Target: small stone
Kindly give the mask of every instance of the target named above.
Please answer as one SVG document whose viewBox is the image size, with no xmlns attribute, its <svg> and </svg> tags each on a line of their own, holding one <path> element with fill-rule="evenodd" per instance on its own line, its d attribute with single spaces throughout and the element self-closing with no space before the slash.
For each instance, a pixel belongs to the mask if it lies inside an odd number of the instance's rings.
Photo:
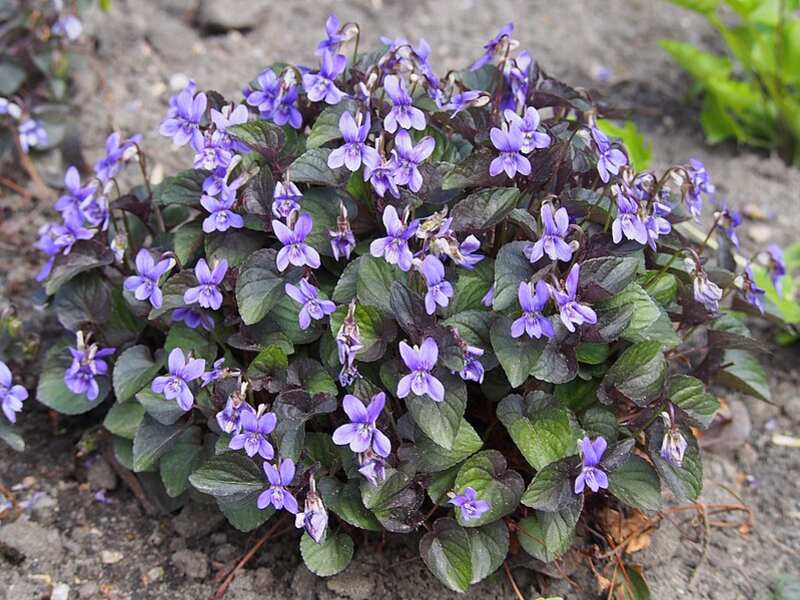
<svg viewBox="0 0 800 600">
<path fill-rule="evenodd" d="M 63 555 L 63 548 L 58 531 L 54 529 L 46 528 L 39 524 L 29 521 L 25 517 L 16 521 L 0 527 L 0 546 L 6 546 L 23 557 L 32 560 L 39 560 L 47 564 L 59 562 Z"/>
<path fill-rule="evenodd" d="M 173 529 L 181 536 L 188 539 L 194 539 L 208 536 L 223 524 L 224 517 L 217 508 L 193 503 L 185 506 L 178 516 L 172 521 Z"/>
<path fill-rule="evenodd" d="M 70 587 L 68 585 L 63 583 L 59 583 L 54 586 L 49 600 L 68 600 L 70 591 Z"/>
<path fill-rule="evenodd" d="M 786 414 L 792 421 L 796 423 L 800 423 L 800 397 L 794 397 L 786 401 L 783 406 L 783 409 Z"/>
<path fill-rule="evenodd" d="M 212 544 L 217 545 L 221 545 L 227 543 L 227 534 L 223 532 L 218 532 L 211 535 L 210 540 Z"/>
<path fill-rule="evenodd" d="M 78 589 L 78 594 L 80 598 L 91 599 L 97 598 L 99 593 L 99 588 L 97 583 L 93 582 L 84 582 Z"/>
<path fill-rule="evenodd" d="M 121 561 L 124 557 L 123 553 L 115 550 L 102 550 L 101 553 L 101 562 L 104 564 L 115 564 Z"/>
<path fill-rule="evenodd" d="M 183 574 L 187 577 L 194 579 L 204 579 L 208 574 L 208 565 L 206 556 L 200 552 L 188 550 L 179 550 L 172 555 L 171 560 L 174 566 Z"/>
<path fill-rule="evenodd" d="M 36 521 L 44 525 L 50 525 L 55 521 L 58 503 L 53 497 L 47 494 L 44 494 L 39 497 L 33 505 L 31 511 L 32 518 Z"/>
<path fill-rule="evenodd" d="M 367 600 L 373 596 L 375 589 L 375 583 L 374 579 L 360 574 L 350 574 L 345 572 L 325 580 L 327 587 L 338 596 L 352 600 Z"/>
<path fill-rule="evenodd" d="M 215 548 L 213 555 L 213 559 L 219 562 L 226 563 L 235 559 L 238 555 L 238 551 L 236 547 L 229 543 L 225 543 Z"/>
<path fill-rule="evenodd" d="M 308 570 L 308 568 L 301 564 L 296 569 L 292 577 L 291 586 L 295 598 L 310 598 L 314 597 L 314 590 L 316 586 L 317 580 L 316 576 Z"/>
<path fill-rule="evenodd" d="M 269 3 L 264 1 L 244 0 L 228 0 L 224 3 L 212 0 L 203 0 L 197 15 L 197 22 L 210 30 L 223 31 L 249 29 L 257 24 L 265 11 L 269 9 Z"/>
<path fill-rule="evenodd" d="M 163 568 L 159 566 L 160 567 L 154 567 L 148 570 L 146 574 L 146 578 L 149 583 L 153 583 L 161 580 L 164 576 L 165 572 Z"/>
<path fill-rule="evenodd" d="M 114 490 L 117 485 L 117 476 L 113 469 L 103 457 L 97 457 L 88 469 L 87 479 L 92 489 L 99 490 Z"/>
</svg>

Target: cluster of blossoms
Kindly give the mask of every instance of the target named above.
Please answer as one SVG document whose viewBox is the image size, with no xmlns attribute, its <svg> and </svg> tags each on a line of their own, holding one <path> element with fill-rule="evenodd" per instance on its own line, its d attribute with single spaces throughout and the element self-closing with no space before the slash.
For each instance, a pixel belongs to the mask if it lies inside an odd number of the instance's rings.
<svg viewBox="0 0 800 600">
<path fill-rule="evenodd" d="M 49 143 L 49 138 L 47 132 L 40 121 L 24 114 L 22 108 L 15 102 L 4 97 L 0 97 L 0 119 L 4 116 L 8 119 L 10 119 L 17 131 L 19 146 L 21 151 L 27 154 L 31 148 L 45 146 Z"/>
</svg>

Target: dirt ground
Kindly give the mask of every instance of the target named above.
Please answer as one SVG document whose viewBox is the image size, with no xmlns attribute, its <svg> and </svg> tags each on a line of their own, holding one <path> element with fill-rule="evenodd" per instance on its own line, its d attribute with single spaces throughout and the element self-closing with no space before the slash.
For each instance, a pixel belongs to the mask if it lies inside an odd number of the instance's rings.
<svg viewBox="0 0 800 600">
<path fill-rule="evenodd" d="M 626 107 L 654 145 L 655 168 L 695 157 L 705 161 L 719 189 L 735 207 L 761 210 L 767 221 L 749 224 L 748 247 L 796 241 L 800 200 L 800 172 L 786 167 L 779 159 L 729 147 L 705 147 L 694 110 L 686 107 L 688 80 L 656 45 L 662 36 L 713 46 L 715 37 L 701 19 L 660 0 L 445 0 L 274 1 L 264 0 L 115 0 L 110 14 L 90 13 L 86 20 L 87 34 L 97 42 L 85 46 L 83 69 L 78 72 L 75 99 L 87 160 L 95 160 L 111 127 L 145 135 L 143 145 L 160 173 L 186 168 L 191 158 L 156 133 L 170 94 L 188 77 L 231 98 L 266 65 L 277 60 L 314 64 L 313 50 L 329 12 L 362 25 L 362 48 L 376 42 L 379 34 L 429 40 L 440 71 L 465 65 L 480 53 L 480 45 L 510 19 L 517 24 L 515 35 L 548 72 L 575 85 L 596 88 L 615 105 Z M 95 598 L 185 600 L 211 597 L 216 573 L 230 566 L 253 541 L 195 503 L 174 518 L 154 518 L 143 513 L 137 501 L 100 457 L 75 457 L 77 420 L 62 421 L 55 437 L 45 413 L 26 412 L 20 422 L 30 448 L 20 456 L 0 447 L 0 482 L 30 504 L 17 521 L 0 525 L 0 596 L 12 600 Z M 643 566 L 654 598 L 706 598 L 727 600 L 759 598 L 780 575 L 800 575 L 800 482 L 800 449 L 774 445 L 773 434 L 800 435 L 800 350 L 776 348 L 769 362 L 774 406 L 745 399 L 750 418 L 739 419 L 729 448 L 706 454 L 706 503 L 738 503 L 740 498 L 753 508 L 753 528 L 746 532 L 709 525 L 708 536 L 694 512 L 676 513 L 652 536 L 650 547 L 627 558 Z M 225 596 L 233 600 L 301 598 L 367 600 L 454 597 L 430 575 L 406 539 L 367 540 L 346 572 L 325 581 L 314 578 L 299 561 L 293 531 L 264 547 Z M 40 319 L 32 309 L 32 273 L 40 259 L 28 249 L 50 210 L 14 196 L 0 196 L 0 302 L 13 298 L 26 318 Z M 551 594 L 578 599 L 599 597 L 596 580 L 584 563 L 569 575 L 576 587 L 559 578 L 543 582 L 522 564 L 512 569 L 526 599 Z M 462 597 L 513 598 L 512 589 L 501 572 Z M 54 154 L 40 163 L 44 176 L 57 180 L 64 169 Z M 736 408 L 741 399 L 722 394 Z"/>
</svg>

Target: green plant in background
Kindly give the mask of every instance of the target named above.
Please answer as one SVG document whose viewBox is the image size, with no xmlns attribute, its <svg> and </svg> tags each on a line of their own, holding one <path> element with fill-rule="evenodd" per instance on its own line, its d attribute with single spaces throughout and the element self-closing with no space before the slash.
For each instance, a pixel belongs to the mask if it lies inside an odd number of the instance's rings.
<svg viewBox="0 0 800 600">
<path fill-rule="evenodd" d="M 772 253 L 768 253 L 765 260 L 767 267 L 754 267 L 754 273 L 756 283 L 765 290 L 765 312 L 767 317 L 781 324 L 785 328 L 777 334 L 776 341 L 784 346 L 800 340 L 800 280 L 795 278 L 800 272 L 800 242 L 785 249 L 782 259 L 785 275 L 781 278 L 778 286 L 774 285 L 771 274 L 775 270 L 768 267 L 775 263 Z"/>
<path fill-rule="evenodd" d="M 704 51 L 678 40 L 662 40 L 661 44 L 669 53 L 694 79 L 703 100 L 701 122 L 708 141 L 713 144 L 730 138 L 752 146 L 776 149 L 785 161 L 796 164 L 800 163 L 800 18 L 796 14 L 800 0 L 669 0 L 675 4 L 701 13 L 720 34 L 727 46 L 727 56 Z"/>
<path fill-rule="evenodd" d="M 597 119 L 597 127 L 604 133 L 609 136 L 620 139 L 620 140 L 626 148 L 632 166 L 635 170 L 639 171 L 647 169 L 650 165 L 652 156 L 652 143 L 647 140 L 641 133 L 632 121 L 626 120 L 621 126 L 607 119 Z"/>
</svg>

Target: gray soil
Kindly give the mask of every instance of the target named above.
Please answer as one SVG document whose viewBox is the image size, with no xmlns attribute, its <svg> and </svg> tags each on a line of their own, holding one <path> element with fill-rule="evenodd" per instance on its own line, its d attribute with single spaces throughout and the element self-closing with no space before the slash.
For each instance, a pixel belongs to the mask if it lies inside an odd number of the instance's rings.
<svg viewBox="0 0 800 600">
<path fill-rule="evenodd" d="M 111 14 L 87 14 L 87 30 L 97 44 L 86 48 L 75 97 L 87 160 L 95 160 L 111 127 L 141 134 L 157 174 L 187 167 L 190 156 L 174 149 L 156 130 L 169 96 L 186 76 L 235 100 L 242 85 L 274 60 L 314 63 L 313 50 L 330 11 L 362 26 L 362 48 L 376 42 L 379 35 L 425 37 L 434 47 L 434 62 L 443 70 L 463 66 L 476 57 L 482 43 L 509 19 L 517 24 L 516 36 L 549 73 L 575 85 L 598 89 L 612 105 L 627 107 L 653 145 L 656 169 L 694 157 L 703 160 L 729 203 L 765 218 L 749 225 L 748 247 L 797 241 L 800 174 L 775 158 L 727 146 L 705 146 L 694 109 L 687 106 L 688 80 L 657 46 L 658 38 L 673 37 L 707 46 L 716 44 L 712 31 L 698 17 L 659 0 L 504 0 L 297 2 L 197 0 L 115 0 Z M 185 600 L 210 597 L 216 588 L 215 576 L 230 567 L 257 538 L 237 532 L 200 504 L 191 504 L 176 517 L 151 517 L 100 456 L 77 456 L 78 419 L 51 422 L 43 412 L 27 412 L 20 421 L 30 449 L 20 456 L 0 447 L 0 483 L 15 490 L 16 501 L 36 500 L 14 521 L 0 524 L 0 594 L 10 600 L 84 598 L 162 598 Z M 625 558 L 644 567 L 654 598 L 752 599 L 759 596 L 782 575 L 800 576 L 800 449 L 773 444 L 773 433 L 800 436 L 798 349 L 776 349 L 769 362 L 774 406 L 721 392 L 734 411 L 747 404 L 722 440 L 708 439 L 716 453 L 707 452 L 704 503 L 738 503 L 740 498 L 753 509 L 753 529 L 721 528 L 717 522 L 740 514 L 711 515 L 707 536 L 697 511 L 672 512 L 652 536 L 650 547 Z M 280 598 L 452 598 L 415 556 L 412 540 L 366 538 L 346 572 L 326 580 L 314 578 L 300 563 L 294 531 L 263 547 L 225 595 L 232 600 Z M 32 277 L 38 258 L 27 250 L 50 211 L 15 196 L 0 196 L 0 301 L 13 299 L 26 319 L 41 320 L 31 311 Z M 567 598 L 596 598 L 601 593 L 583 555 L 575 553 L 560 566 L 574 584 L 562 578 L 542 579 L 520 556 L 512 560 L 514 576 L 526 598 L 560 594 Z M 465 597 L 512 598 L 514 593 L 501 571 Z M 52 154 L 39 165 L 45 177 L 56 180 L 64 168 Z M 610 69 L 611 79 L 601 84 L 595 78 L 602 69 Z M 108 504 L 95 499 L 97 490 L 107 490 Z M 585 537 L 583 549 L 591 555 L 591 538 Z"/>
</svg>

